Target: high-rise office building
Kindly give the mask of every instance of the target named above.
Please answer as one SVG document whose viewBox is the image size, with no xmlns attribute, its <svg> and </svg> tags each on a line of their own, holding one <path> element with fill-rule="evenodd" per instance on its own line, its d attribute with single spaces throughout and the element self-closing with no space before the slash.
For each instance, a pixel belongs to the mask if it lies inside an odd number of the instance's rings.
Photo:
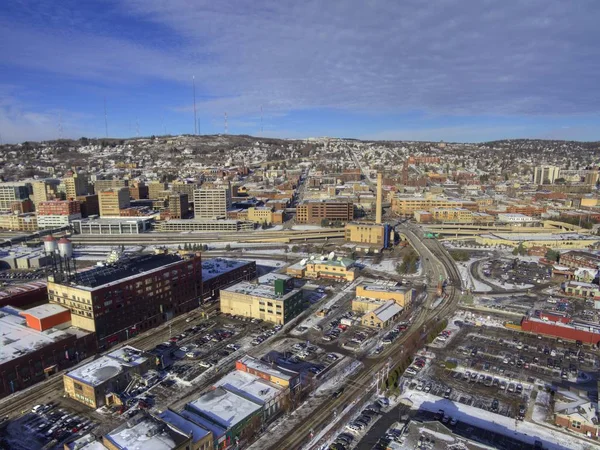
<svg viewBox="0 0 600 450">
<path fill-rule="evenodd" d="M 168 204 L 167 208 L 170 218 L 177 219 L 182 219 L 187 215 L 189 206 L 188 195 L 183 193 L 175 193 L 168 196 Z"/>
<path fill-rule="evenodd" d="M 102 190 L 103 191 L 98 192 L 99 207 L 101 216 L 120 216 L 120 210 L 130 206 L 130 195 L 128 187 L 122 187 L 122 188 Z"/>
<path fill-rule="evenodd" d="M 88 181 L 87 176 L 73 172 L 66 176 L 62 180 L 62 184 L 66 199 L 74 199 L 78 196 L 84 195 L 88 193 Z"/>
<path fill-rule="evenodd" d="M 45 179 L 43 180 L 37 180 L 32 182 L 32 189 L 33 193 L 31 197 L 36 207 L 42 202 L 53 200 L 59 198 L 59 186 L 61 182 L 59 179 Z"/>
<path fill-rule="evenodd" d="M 157 181 L 153 181 L 148 184 L 148 195 L 150 199 L 164 199 L 167 195 L 165 192 L 168 186 L 167 183 Z"/>
<path fill-rule="evenodd" d="M 205 188 L 201 188 L 194 191 L 194 213 L 196 219 L 214 219 L 225 218 L 227 215 L 227 210 L 231 208 L 231 192 L 228 186 L 222 186 L 224 187 Z"/>
</svg>

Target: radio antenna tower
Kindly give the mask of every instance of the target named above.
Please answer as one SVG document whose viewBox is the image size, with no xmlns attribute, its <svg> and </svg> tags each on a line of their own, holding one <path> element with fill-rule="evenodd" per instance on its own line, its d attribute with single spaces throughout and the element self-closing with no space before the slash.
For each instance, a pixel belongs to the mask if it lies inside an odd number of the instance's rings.
<svg viewBox="0 0 600 450">
<path fill-rule="evenodd" d="M 224 115 L 224 129 L 226 136 L 228 133 L 228 119 L 227 112 L 225 112 Z"/>
<path fill-rule="evenodd" d="M 201 132 L 201 120 L 199 117 L 197 121 L 198 131 L 198 135 L 199 135 L 203 134 Z"/>
<path fill-rule="evenodd" d="M 106 97 L 104 97 L 104 110 L 105 128 L 105 136 L 108 137 L 108 129 L 107 116 L 106 101 Z"/>
<path fill-rule="evenodd" d="M 261 136 L 263 133 L 263 107 L 261 104 L 261 113 L 260 126 Z"/>
<path fill-rule="evenodd" d="M 139 121 L 136 117 L 136 134 L 138 138 L 140 135 L 140 128 Z"/>
<path fill-rule="evenodd" d="M 62 140 L 63 134 L 62 115 L 60 112 L 59 114 L 58 132 L 59 141 L 61 138 Z"/>
<path fill-rule="evenodd" d="M 194 119 L 194 134 L 197 135 L 198 133 L 197 117 L 196 102 L 195 83 L 195 76 L 193 76 L 193 99 Z"/>
</svg>

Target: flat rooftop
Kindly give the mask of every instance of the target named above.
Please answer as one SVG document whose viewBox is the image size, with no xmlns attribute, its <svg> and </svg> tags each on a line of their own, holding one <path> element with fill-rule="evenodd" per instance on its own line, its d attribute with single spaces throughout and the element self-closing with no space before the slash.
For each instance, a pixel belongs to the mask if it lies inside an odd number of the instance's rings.
<svg viewBox="0 0 600 450">
<path fill-rule="evenodd" d="M 137 277 L 144 273 L 155 271 L 183 261 L 181 257 L 175 254 L 147 254 L 139 256 L 125 256 L 113 264 L 109 264 L 101 266 L 97 266 L 85 271 L 76 273 L 73 284 L 80 288 L 91 290 L 98 288 L 109 283 L 115 283 L 131 278 Z"/>
<path fill-rule="evenodd" d="M 188 435 L 192 434 L 193 442 L 197 442 L 206 437 L 211 432 L 206 429 L 181 415 L 169 409 L 167 409 L 157 416 L 163 421 L 172 425 L 185 434 Z"/>
<path fill-rule="evenodd" d="M 268 374 L 275 377 L 289 381 L 298 375 L 298 373 L 293 371 L 284 369 L 277 366 L 273 366 L 255 358 L 246 355 L 239 360 L 243 364 L 249 368 L 258 371 Z"/>
<path fill-rule="evenodd" d="M 233 427 L 262 408 L 260 404 L 251 401 L 241 396 L 227 390 L 220 387 L 206 393 L 197 399 L 187 404 L 191 409 L 196 411 L 223 427 L 229 429 Z"/>
<path fill-rule="evenodd" d="M 250 283 L 246 281 L 241 282 L 221 290 L 222 291 L 230 292 L 274 300 L 285 300 L 298 292 L 300 290 L 295 289 L 283 295 L 276 294 L 273 286 Z"/>
<path fill-rule="evenodd" d="M 600 241 L 600 236 L 587 235 L 583 235 L 576 233 L 545 234 L 537 233 L 530 234 L 524 233 L 494 233 L 492 234 L 483 234 L 480 236 L 493 239 L 501 239 L 518 242 L 525 241 L 560 241 L 564 240 L 579 241 Z"/>
<path fill-rule="evenodd" d="M 132 426 L 130 426 L 131 421 L 125 423 L 106 435 L 105 438 L 119 449 L 126 450 L 171 450 L 178 447 L 186 440 L 186 436 L 173 430 L 172 428 L 166 427 L 159 421 L 147 415 Z"/>
<path fill-rule="evenodd" d="M 147 361 L 147 358 L 142 351 L 130 346 L 125 346 L 75 369 L 67 373 L 66 375 L 81 382 L 91 386 L 97 386 L 114 377 L 126 369 L 132 367 L 137 366 Z"/>
<path fill-rule="evenodd" d="M 410 291 L 411 289 L 405 286 L 381 285 L 383 284 L 369 284 L 367 285 L 360 285 L 365 291 L 379 292 L 400 293 L 404 294 Z"/>
<path fill-rule="evenodd" d="M 72 222 L 81 222 L 81 224 L 96 224 L 100 225 L 104 224 L 108 225 L 115 224 L 129 223 L 134 224 L 150 220 L 154 217 L 148 216 L 143 217 L 124 217 L 120 218 L 116 217 L 91 218 L 77 219 Z"/>
<path fill-rule="evenodd" d="M 57 304 L 51 303 L 47 304 L 43 304 L 23 311 L 23 314 L 26 314 L 41 320 L 69 310 Z"/>
<path fill-rule="evenodd" d="M 31 282 L 26 284 L 14 285 L 0 291 L 0 299 L 19 295 L 38 290 L 46 289 L 47 285 L 46 281 L 37 281 L 35 282 Z"/>
<path fill-rule="evenodd" d="M 235 260 L 219 258 L 212 258 L 214 259 L 202 260 L 202 280 L 203 282 L 210 279 L 231 271 L 250 264 L 250 261 Z"/>
<path fill-rule="evenodd" d="M 36 351 L 46 346 L 68 338 L 72 334 L 61 330 L 51 329 L 41 332 L 27 327 L 25 318 L 19 315 L 21 310 L 10 308 L 0 308 L 0 365 L 7 362 L 21 357 Z"/>
<path fill-rule="evenodd" d="M 284 274 L 283 274 L 272 272 L 270 272 L 258 278 L 258 284 L 264 285 L 268 285 L 273 286 L 273 284 L 276 280 L 280 280 L 287 281 L 293 278 L 289 276 Z"/>
<path fill-rule="evenodd" d="M 255 375 L 245 372 L 236 370 L 229 373 L 218 381 L 215 386 L 224 388 L 229 391 L 233 392 L 261 405 L 266 403 L 275 398 L 284 388 L 267 381 Z"/>
</svg>

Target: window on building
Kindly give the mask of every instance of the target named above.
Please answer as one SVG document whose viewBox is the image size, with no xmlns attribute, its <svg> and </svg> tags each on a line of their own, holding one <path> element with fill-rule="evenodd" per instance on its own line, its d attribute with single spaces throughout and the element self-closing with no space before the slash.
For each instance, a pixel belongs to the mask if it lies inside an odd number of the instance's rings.
<svg viewBox="0 0 600 450">
<path fill-rule="evenodd" d="M 581 422 L 577 421 L 573 420 L 575 421 L 572 421 L 572 427 L 578 429 L 582 428 L 581 427 Z"/>
</svg>

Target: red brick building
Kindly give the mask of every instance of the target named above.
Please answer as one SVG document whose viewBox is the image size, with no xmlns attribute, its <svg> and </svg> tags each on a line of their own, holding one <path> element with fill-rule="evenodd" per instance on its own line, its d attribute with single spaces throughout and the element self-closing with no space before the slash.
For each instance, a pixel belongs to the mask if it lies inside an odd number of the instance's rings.
<svg viewBox="0 0 600 450">
<path fill-rule="evenodd" d="M 50 201 L 43 201 L 38 204 L 38 210 L 37 208 L 38 215 L 63 215 L 67 216 L 75 214 L 81 213 L 81 205 L 79 201 L 75 200 L 52 200 Z"/>
<path fill-rule="evenodd" d="M 354 204 L 351 202 L 330 200 L 332 201 L 307 201 L 297 206 L 296 213 L 296 221 L 300 224 L 321 224 L 322 221 L 347 223 L 354 219 Z"/>
</svg>

